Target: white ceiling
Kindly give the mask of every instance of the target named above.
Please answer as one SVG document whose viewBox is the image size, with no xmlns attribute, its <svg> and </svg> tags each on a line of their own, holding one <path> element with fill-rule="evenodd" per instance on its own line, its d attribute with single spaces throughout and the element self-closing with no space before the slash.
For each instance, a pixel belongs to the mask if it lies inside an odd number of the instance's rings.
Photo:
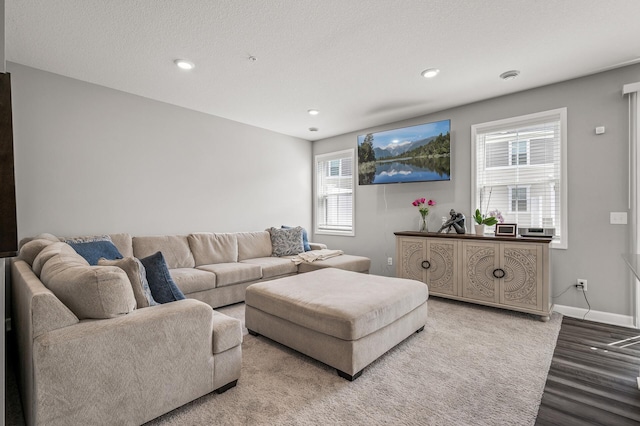
<svg viewBox="0 0 640 426">
<path fill-rule="evenodd" d="M 309 140 L 315 140 L 422 115 L 460 105 L 640 62 L 640 0 L 182 0 L 5 0 L 6 38 L 6 60 Z M 178 69 L 172 60 L 185 57 L 197 65 L 189 72 Z M 522 71 L 518 79 L 503 82 L 498 75 L 513 68 Z M 425 80 L 419 72 L 435 66 L 442 71 L 435 79 Z M 311 107 L 321 111 L 315 118 L 306 113 Z M 309 127 L 319 127 L 319 132 L 309 132 Z"/>
</svg>

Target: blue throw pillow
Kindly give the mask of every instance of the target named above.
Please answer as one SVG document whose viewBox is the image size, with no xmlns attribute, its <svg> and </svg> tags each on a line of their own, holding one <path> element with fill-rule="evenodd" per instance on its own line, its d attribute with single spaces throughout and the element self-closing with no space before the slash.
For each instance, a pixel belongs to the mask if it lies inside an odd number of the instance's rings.
<svg viewBox="0 0 640 426">
<path fill-rule="evenodd" d="M 159 303 L 163 304 L 179 300 L 185 299 L 184 295 L 172 279 L 167 266 L 166 262 L 162 253 L 159 251 L 154 254 L 145 258 L 139 259 L 146 271 L 146 277 L 154 300 Z"/>
<path fill-rule="evenodd" d="M 308 237 L 306 229 L 302 228 L 302 235 L 304 251 L 311 251 L 311 248 L 309 244 Z M 289 226 L 282 225 L 280 229 L 290 229 L 293 227 Z"/>
<path fill-rule="evenodd" d="M 91 265 L 97 265 L 100 258 L 104 258 L 110 260 L 122 259 L 123 257 L 114 244 L 110 241 L 93 241 L 89 242 L 67 242 L 71 247 Z"/>
</svg>

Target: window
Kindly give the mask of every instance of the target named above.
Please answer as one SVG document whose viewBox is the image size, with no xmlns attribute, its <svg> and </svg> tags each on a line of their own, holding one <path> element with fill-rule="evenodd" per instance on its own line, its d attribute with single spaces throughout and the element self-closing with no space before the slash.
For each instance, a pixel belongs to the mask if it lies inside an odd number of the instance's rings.
<svg viewBox="0 0 640 426">
<path fill-rule="evenodd" d="M 514 166 L 523 165 L 529 164 L 529 141 L 523 140 L 510 141 L 510 166 Z"/>
<path fill-rule="evenodd" d="M 354 236 L 354 198 L 353 194 L 354 182 L 353 166 L 354 162 L 354 149 L 315 156 L 315 192 L 314 196 L 315 226 L 315 233 L 324 234 L 346 235 Z"/>
<path fill-rule="evenodd" d="M 528 211 L 530 188 L 529 186 L 525 187 L 517 187 L 509 186 L 509 203 L 510 207 L 509 211 L 510 213 L 517 212 L 524 212 Z"/>
<path fill-rule="evenodd" d="M 554 110 L 496 121 L 472 126 L 472 211 L 479 208 L 483 214 L 495 210 L 502 212 L 506 223 L 517 223 L 519 227 L 543 227 L 556 229 L 552 248 L 567 248 L 567 228 L 566 117 L 566 108 Z"/>
</svg>

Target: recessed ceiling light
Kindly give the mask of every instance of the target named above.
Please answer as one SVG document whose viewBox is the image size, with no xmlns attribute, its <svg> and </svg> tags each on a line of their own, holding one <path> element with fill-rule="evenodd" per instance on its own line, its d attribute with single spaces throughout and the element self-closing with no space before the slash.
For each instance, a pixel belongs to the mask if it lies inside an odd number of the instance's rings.
<svg viewBox="0 0 640 426">
<path fill-rule="evenodd" d="M 313 132 L 317 132 L 318 130 L 319 129 L 315 127 L 311 127 L 310 126 L 309 131 Z"/>
<path fill-rule="evenodd" d="M 432 78 L 439 74 L 440 70 L 436 68 L 428 68 L 430 69 L 426 69 L 420 74 L 425 78 Z"/>
<path fill-rule="evenodd" d="M 314 116 L 319 114 L 319 111 L 314 109 L 309 109 L 308 111 L 308 115 L 309 114 Z"/>
<path fill-rule="evenodd" d="M 520 71 L 516 70 L 512 70 L 505 72 L 500 75 L 500 78 L 504 80 L 512 80 L 516 78 L 520 73 Z"/>
<path fill-rule="evenodd" d="M 186 70 L 190 70 L 194 68 L 195 66 L 193 62 L 183 59 L 177 59 L 173 62 L 180 68 Z"/>
</svg>

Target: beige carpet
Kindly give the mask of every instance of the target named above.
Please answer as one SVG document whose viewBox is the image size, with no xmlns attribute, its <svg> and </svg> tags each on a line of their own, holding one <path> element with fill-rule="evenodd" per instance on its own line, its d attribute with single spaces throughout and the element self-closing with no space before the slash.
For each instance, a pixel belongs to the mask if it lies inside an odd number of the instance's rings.
<svg viewBox="0 0 640 426">
<path fill-rule="evenodd" d="M 561 315 L 554 313 L 550 322 L 542 323 L 533 316 L 436 298 L 429 301 L 429 319 L 424 332 L 412 336 L 366 368 L 362 376 L 353 382 L 341 379 L 332 368 L 262 337 L 244 335 L 242 375 L 237 386 L 222 395 L 210 394 L 152 421 L 149 425 L 454 425 L 534 425 L 561 322 Z M 244 303 L 219 310 L 240 319 L 244 319 Z"/>
</svg>

